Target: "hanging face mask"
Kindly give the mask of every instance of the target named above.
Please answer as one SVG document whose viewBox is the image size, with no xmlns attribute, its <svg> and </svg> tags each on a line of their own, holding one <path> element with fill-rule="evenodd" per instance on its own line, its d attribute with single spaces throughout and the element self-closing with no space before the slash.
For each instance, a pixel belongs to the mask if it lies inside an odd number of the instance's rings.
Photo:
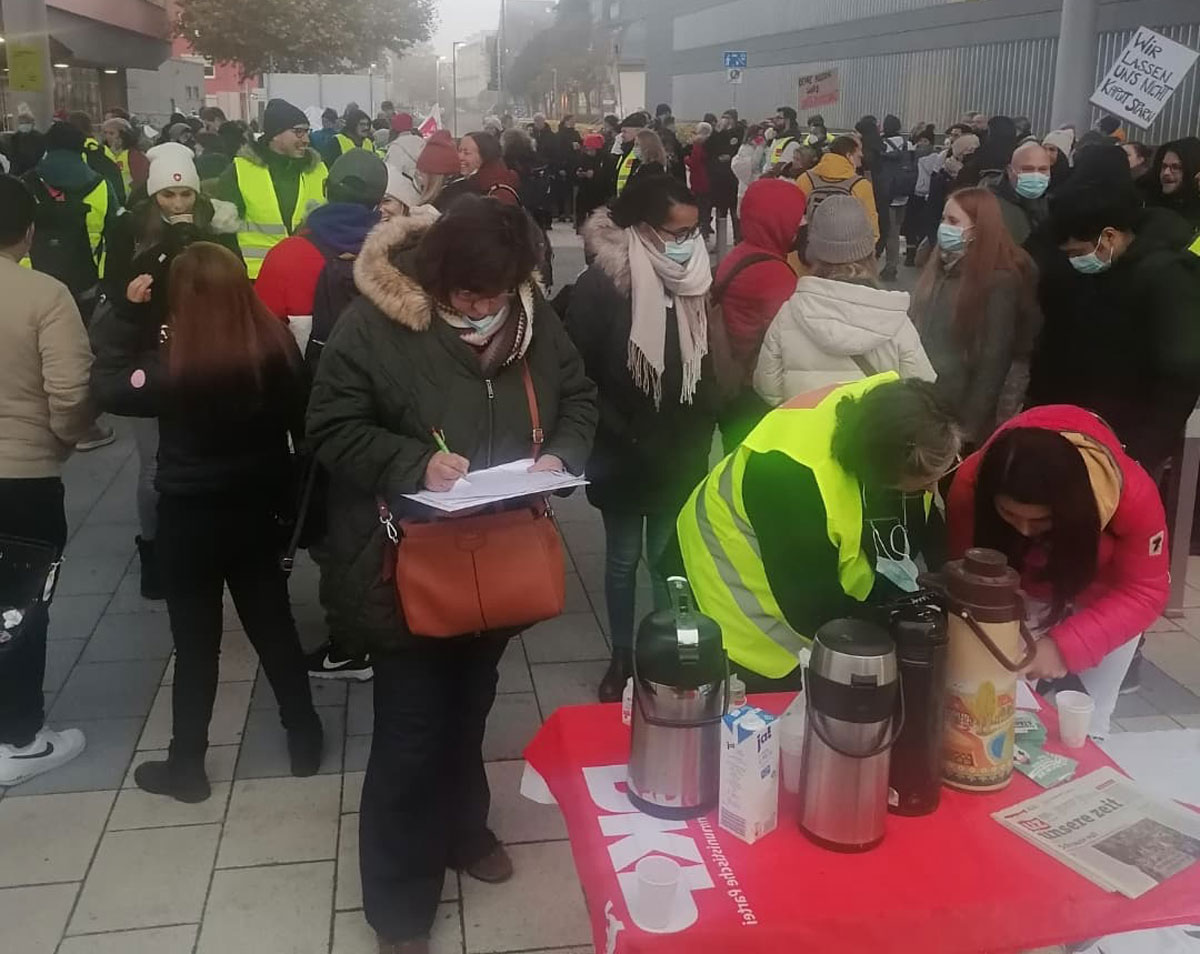
<svg viewBox="0 0 1200 954">
<path fill-rule="evenodd" d="M 498 312 L 477 319 L 469 316 L 463 316 L 470 325 L 474 332 L 485 336 L 489 335 L 505 318 L 510 307 L 506 304 Z"/>
<path fill-rule="evenodd" d="M 938 244 L 941 249 L 947 252 L 956 252 L 964 250 L 968 244 L 965 236 L 963 227 L 941 222 L 938 228 L 937 234 Z"/>
<path fill-rule="evenodd" d="M 1046 191 L 1050 182 L 1049 175 L 1038 173 L 1019 173 L 1015 186 L 1015 191 L 1022 197 L 1029 199 L 1035 199 L 1041 197 Z"/>
<path fill-rule="evenodd" d="M 169 225 L 189 225 L 194 224 L 194 213 L 179 213 L 181 214 L 169 215 L 164 216 L 164 221 Z"/>
<path fill-rule="evenodd" d="M 909 542 L 906 529 L 903 525 L 897 524 L 891 529 L 887 546 L 878 530 L 872 525 L 871 531 L 876 551 L 876 571 L 903 592 L 915 592 L 919 590 L 918 578 L 920 570 L 911 558 Z"/>
<path fill-rule="evenodd" d="M 664 243 L 664 254 L 670 259 L 678 264 L 685 265 L 690 261 L 693 255 L 696 241 L 693 237 L 682 242 L 671 241 Z"/>
<path fill-rule="evenodd" d="M 1078 272 L 1085 275 L 1093 275 L 1107 271 L 1112 266 L 1111 253 L 1109 262 L 1099 258 L 1100 238 L 1092 252 L 1081 256 L 1073 256 L 1068 258 L 1072 267 Z"/>
</svg>

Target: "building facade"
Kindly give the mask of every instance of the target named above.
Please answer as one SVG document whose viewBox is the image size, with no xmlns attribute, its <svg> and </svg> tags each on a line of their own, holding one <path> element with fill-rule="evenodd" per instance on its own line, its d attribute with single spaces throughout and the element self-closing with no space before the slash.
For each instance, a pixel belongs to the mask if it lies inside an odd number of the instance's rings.
<svg viewBox="0 0 1200 954">
<path fill-rule="evenodd" d="M 679 0 L 621 0 L 624 17 L 636 16 L 644 22 L 646 77 L 645 104 L 670 101 L 677 116 L 688 120 L 735 105 L 746 118 L 761 119 L 785 103 L 802 112 L 800 78 L 835 71 L 811 101 L 824 101 L 806 111 L 822 113 L 831 128 L 849 128 L 864 114 L 896 113 L 909 128 L 921 120 L 943 127 L 968 110 L 1029 116 L 1035 129 L 1044 131 L 1049 123 L 1062 0 Z M 1200 0 L 1101 0 L 1095 78 L 1099 82 L 1139 24 L 1150 27 L 1193 49 L 1200 49 Z M 1200 121 L 1200 69 L 1193 69 L 1154 124 L 1138 137 L 1153 143 L 1196 132 Z M 746 51 L 749 63 L 740 85 L 730 83 L 723 61 L 723 51 Z"/>
</svg>

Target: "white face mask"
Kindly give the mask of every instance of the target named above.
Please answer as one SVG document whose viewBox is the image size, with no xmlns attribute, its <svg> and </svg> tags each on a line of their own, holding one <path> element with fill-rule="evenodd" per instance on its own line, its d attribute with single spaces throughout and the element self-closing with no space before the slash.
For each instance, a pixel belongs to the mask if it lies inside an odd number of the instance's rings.
<svg viewBox="0 0 1200 954">
<path fill-rule="evenodd" d="M 496 313 L 479 318 L 475 318 L 468 316 L 463 316 L 475 332 L 483 335 L 487 335 L 493 331 L 505 318 L 510 307 L 506 304 Z"/>
<path fill-rule="evenodd" d="M 164 219 L 169 225 L 190 224 L 194 224 L 194 213 L 181 213 L 173 215 L 164 215 Z"/>
<path fill-rule="evenodd" d="M 876 553 L 876 572 L 882 576 L 903 592 L 916 592 L 919 588 L 918 578 L 920 570 L 911 557 L 911 549 L 907 531 L 906 522 L 893 525 L 886 543 L 873 522 L 868 520 Z M 863 495 L 864 511 L 866 507 L 865 489 Z M 902 496 L 902 507 L 906 504 Z"/>
</svg>

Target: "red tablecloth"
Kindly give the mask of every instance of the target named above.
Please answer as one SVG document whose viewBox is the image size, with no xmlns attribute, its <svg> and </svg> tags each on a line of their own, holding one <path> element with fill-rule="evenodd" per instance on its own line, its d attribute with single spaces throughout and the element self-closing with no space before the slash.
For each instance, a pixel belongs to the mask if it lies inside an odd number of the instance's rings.
<svg viewBox="0 0 1200 954">
<path fill-rule="evenodd" d="M 632 811 L 624 787 L 629 731 L 621 722 L 619 704 L 557 709 L 526 750 L 527 763 L 542 776 L 563 812 L 592 922 L 596 950 L 605 954 L 855 954 L 1003 954 L 1126 931 L 1200 921 L 1200 864 L 1134 900 L 1109 894 L 1001 827 L 989 814 L 1042 791 L 1020 774 L 1004 792 L 987 795 L 962 793 L 946 788 L 938 812 L 920 818 L 889 817 L 885 841 L 872 852 L 850 855 L 823 850 L 807 840 L 797 828 L 795 798 L 782 790 L 778 830 L 752 846 L 717 826 L 715 814 L 686 822 L 665 822 Z M 667 935 L 647 932 L 635 925 L 623 891 L 636 892 L 635 863 L 652 852 L 669 855 L 682 864 L 696 912 L 685 900 L 683 920 L 692 922 Z M 1090 742 L 1084 750 L 1069 753 L 1080 761 L 1079 776 L 1112 762 Z M 751 700 L 770 712 L 781 713 L 790 695 L 767 695 Z M 1056 749 L 1057 726 L 1053 711 L 1042 709 L 1052 749 Z"/>
</svg>

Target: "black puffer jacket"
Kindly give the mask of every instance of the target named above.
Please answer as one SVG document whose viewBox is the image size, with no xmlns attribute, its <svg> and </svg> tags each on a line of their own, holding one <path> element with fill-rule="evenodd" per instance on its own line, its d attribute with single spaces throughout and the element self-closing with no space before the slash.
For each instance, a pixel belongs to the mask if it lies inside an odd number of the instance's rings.
<svg viewBox="0 0 1200 954">
<path fill-rule="evenodd" d="M 646 514 L 678 511 L 693 489 L 706 475 L 716 417 L 711 367 L 707 358 L 693 404 L 681 403 L 682 369 L 675 311 L 668 308 L 661 407 L 656 409 L 652 398 L 635 385 L 627 363 L 632 320 L 628 250 L 626 232 L 613 223 L 606 209 L 600 209 L 584 227 L 585 245 L 595 260 L 575 284 L 565 324 L 583 356 L 588 375 L 598 384 L 600 417 L 593 454 L 587 465 L 589 500 L 600 509 Z"/>
<path fill-rule="evenodd" d="M 520 363 L 510 364 L 486 381 L 477 355 L 437 313 L 432 301 L 411 275 L 413 254 L 430 221 L 409 216 L 383 223 L 370 234 L 355 265 L 356 282 L 363 295 L 342 314 L 323 352 L 308 411 L 308 438 L 317 458 L 330 472 L 328 554 L 322 582 L 328 605 L 339 619 L 339 628 L 352 642 L 347 650 L 387 651 L 413 639 L 397 609 L 393 585 L 383 574 L 391 550 L 377 514 L 377 499 L 383 498 L 398 517 L 426 511 L 401 496 L 421 489 L 427 463 L 437 450 L 430 429 L 443 429 L 449 447 L 477 469 L 529 457 L 531 450 L 531 422 Z M 533 311 L 533 335 L 526 359 L 533 380 L 546 441 L 542 452 L 558 456 L 571 471 L 581 473 L 590 451 L 596 420 L 595 389 L 554 311 L 535 287 L 526 285 L 519 299 Z"/>
</svg>

